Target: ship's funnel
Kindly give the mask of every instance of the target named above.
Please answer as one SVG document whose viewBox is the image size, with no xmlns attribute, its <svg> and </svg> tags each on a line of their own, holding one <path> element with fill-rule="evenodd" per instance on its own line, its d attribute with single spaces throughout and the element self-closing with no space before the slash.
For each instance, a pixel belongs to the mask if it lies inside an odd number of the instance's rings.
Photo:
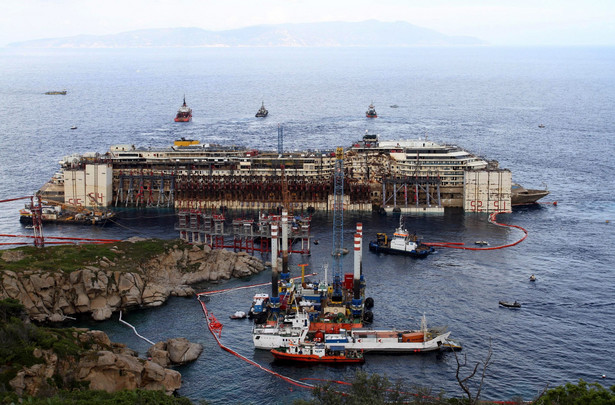
<svg viewBox="0 0 615 405">
<path fill-rule="evenodd" d="M 356 232 L 360 237 L 361 241 L 359 245 L 359 252 L 360 250 L 359 259 L 359 265 L 360 275 L 364 274 L 363 273 L 362 260 L 362 244 L 363 228 L 362 223 L 357 223 L 356 228 Z"/>
<path fill-rule="evenodd" d="M 361 266 L 361 243 L 362 239 L 360 234 L 356 233 L 354 236 L 354 265 L 353 288 L 353 295 L 354 299 L 360 299 L 360 288 Z"/>
<path fill-rule="evenodd" d="M 275 223 L 271 223 L 271 255 L 272 277 L 272 297 L 278 297 L 279 288 L 278 284 L 279 282 L 278 259 L 278 225 Z"/>
<path fill-rule="evenodd" d="M 289 273 L 288 266 L 288 215 L 286 210 L 283 210 L 282 213 L 282 254 L 282 273 L 285 274 Z"/>
</svg>

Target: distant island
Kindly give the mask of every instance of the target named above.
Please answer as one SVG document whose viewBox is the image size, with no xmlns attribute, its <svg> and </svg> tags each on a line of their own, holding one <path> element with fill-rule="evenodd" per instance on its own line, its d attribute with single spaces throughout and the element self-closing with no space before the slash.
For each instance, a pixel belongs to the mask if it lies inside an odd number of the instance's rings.
<svg viewBox="0 0 615 405">
<path fill-rule="evenodd" d="M 139 30 L 101 36 L 83 35 L 61 38 L 43 39 L 12 43 L 6 47 L 31 48 L 145 48 L 168 47 L 376 47 L 485 45 L 486 42 L 474 37 L 462 36 L 449 36 L 430 29 L 419 27 L 406 22 L 382 22 L 374 20 L 359 22 L 330 22 L 291 24 L 263 25 L 223 31 L 213 31 L 196 28 L 176 28 Z"/>
</svg>

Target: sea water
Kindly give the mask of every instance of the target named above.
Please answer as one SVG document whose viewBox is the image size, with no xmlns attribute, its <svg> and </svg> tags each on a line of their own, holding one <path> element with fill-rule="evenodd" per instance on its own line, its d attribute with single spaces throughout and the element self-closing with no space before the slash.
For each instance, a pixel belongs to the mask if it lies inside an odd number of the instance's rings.
<svg viewBox="0 0 615 405">
<path fill-rule="evenodd" d="M 498 221 L 521 226 L 530 233 L 526 240 L 512 248 L 490 251 L 468 251 L 440 248 L 425 260 L 372 254 L 366 244 L 378 232 L 393 232 L 400 216 L 347 212 L 344 221 L 344 245 L 350 249 L 356 221 L 364 223 L 364 269 L 368 295 L 375 299 L 373 327 L 417 328 L 424 313 L 430 325 L 447 326 L 472 365 L 493 352 L 486 375 L 482 398 L 505 400 L 519 395 L 528 400 L 544 388 L 582 379 L 613 386 L 615 349 L 611 339 L 615 322 L 614 228 L 615 224 L 614 170 L 615 48 L 416 48 L 268 49 L 0 50 L 0 200 L 30 195 L 56 172 L 59 160 L 72 153 L 106 152 L 112 143 L 163 148 L 179 138 L 273 150 L 277 148 L 277 125 L 284 125 L 284 150 L 325 149 L 350 145 L 368 130 L 385 140 L 422 138 L 459 145 L 512 171 L 513 180 L 533 189 L 547 186 L 551 193 L 544 201 L 558 203 L 518 209 L 498 217 Z M 165 306 L 123 314 L 141 334 L 155 341 L 181 336 L 204 345 L 204 352 L 196 362 L 178 368 L 184 378 L 179 394 L 213 403 L 288 403 L 297 398 L 310 398 L 309 390 L 297 388 L 221 350 L 207 330 L 201 308 L 195 299 L 171 298 Z M 456 361 L 452 352 L 411 355 L 367 355 L 365 365 L 346 367 L 279 365 L 268 352 L 252 349 L 250 320 L 231 321 L 228 316 L 238 310 L 247 310 L 255 293 L 269 291 L 264 287 L 211 296 L 206 306 L 223 322 L 222 342 L 245 356 L 288 377 L 318 383 L 312 379 L 350 380 L 357 370 L 384 375 L 409 387 L 422 386 L 454 396 L 462 396 L 455 379 Z M 447 210 L 444 215 L 407 217 L 406 224 L 426 241 L 466 242 L 485 240 L 493 246 L 514 242 L 524 235 L 520 230 L 490 225 L 486 215 Z M 137 236 L 177 238 L 173 209 L 122 209 L 118 213 L 118 224 L 104 228 L 45 224 L 44 235 L 113 238 Z M 306 263 L 322 280 L 325 263 L 331 268 L 332 215 L 316 214 L 311 232 L 318 241 L 310 256 L 290 255 L 291 272 L 299 274 L 298 264 Z M 124 342 L 144 355 L 148 345 L 114 317 L 110 321 L 80 323 L 106 331 L 114 341 Z M 0 206 L 0 233 L 31 234 L 18 221 L 18 211 L 24 201 L 10 201 Z M 247 285 L 270 280 L 270 270 L 250 278 L 196 286 L 202 290 Z M 183 125 L 172 120 L 184 97 L 193 111 L 193 122 Z M 498 300 L 519 300 L 522 310 L 499 309 Z M 365 110 L 372 101 L 378 113 L 378 119 L 365 119 Z M 253 118 L 262 101 L 269 110 L 267 119 Z M 345 273 L 353 270 L 352 254 L 342 259 Z M 43 95 L 46 91 L 67 89 L 67 96 Z M 18 241 L 4 236 L 0 242 Z"/>
</svg>

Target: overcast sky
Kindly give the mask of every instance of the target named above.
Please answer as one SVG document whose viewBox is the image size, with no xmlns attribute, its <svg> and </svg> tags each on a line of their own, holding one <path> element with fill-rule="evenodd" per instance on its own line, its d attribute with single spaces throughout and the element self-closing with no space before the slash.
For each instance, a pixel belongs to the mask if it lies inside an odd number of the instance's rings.
<svg viewBox="0 0 615 405">
<path fill-rule="evenodd" d="M 113 34 L 138 29 L 155 28 L 197 27 L 209 30 L 222 30 L 265 24 L 335 21 L 363 21 L 369 19 L 384 21 L 403 21 L 450 35 L 465 35 L 477 37 L 495 45 L 615 45 L 615 0 L 308 0 L 0 0 L 0 46 L 20 41 L 71 36 L 82 34 Z"/>
</svg>

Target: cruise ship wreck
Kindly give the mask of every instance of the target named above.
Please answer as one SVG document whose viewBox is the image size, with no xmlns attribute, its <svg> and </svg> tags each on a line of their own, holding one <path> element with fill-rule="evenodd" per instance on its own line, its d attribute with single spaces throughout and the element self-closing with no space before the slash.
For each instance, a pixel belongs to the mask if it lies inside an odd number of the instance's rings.
<svg viewBox="0 0 615 405">
<path fill-rule="evenodd" d="M 209 209 L 274 210 L 284 205 L 296 212 L 332 211 L 334 198 L 334 166 L 339 156 L 333 151 L 278 152 L 200 143 L 194 140 L 181 139 L 168 148 L 145 148 L 132 145 L 113 145 L 105 154 L 93 153 L 67 156 L 60 163 L 61 169 L 39 192 L 43 199 L 51 199 L 62 203 L 90 207 L 138 206 L 145 207 L 174 207 L 178 209 Z M 344 178 L 344 206 L 345 210 L 401 212 L 440 213 L 447 207 L 456 207 L 475 212 L 511 211 L 511 171 L 500 169 L 496 161 L 487 161 L 457 146 L 437 143 L 426 139 L 391 141 L 380 140 L 377 135 L 365 134 L 363 138 L 344 150 L 343 156 Z"/>
</svg>

